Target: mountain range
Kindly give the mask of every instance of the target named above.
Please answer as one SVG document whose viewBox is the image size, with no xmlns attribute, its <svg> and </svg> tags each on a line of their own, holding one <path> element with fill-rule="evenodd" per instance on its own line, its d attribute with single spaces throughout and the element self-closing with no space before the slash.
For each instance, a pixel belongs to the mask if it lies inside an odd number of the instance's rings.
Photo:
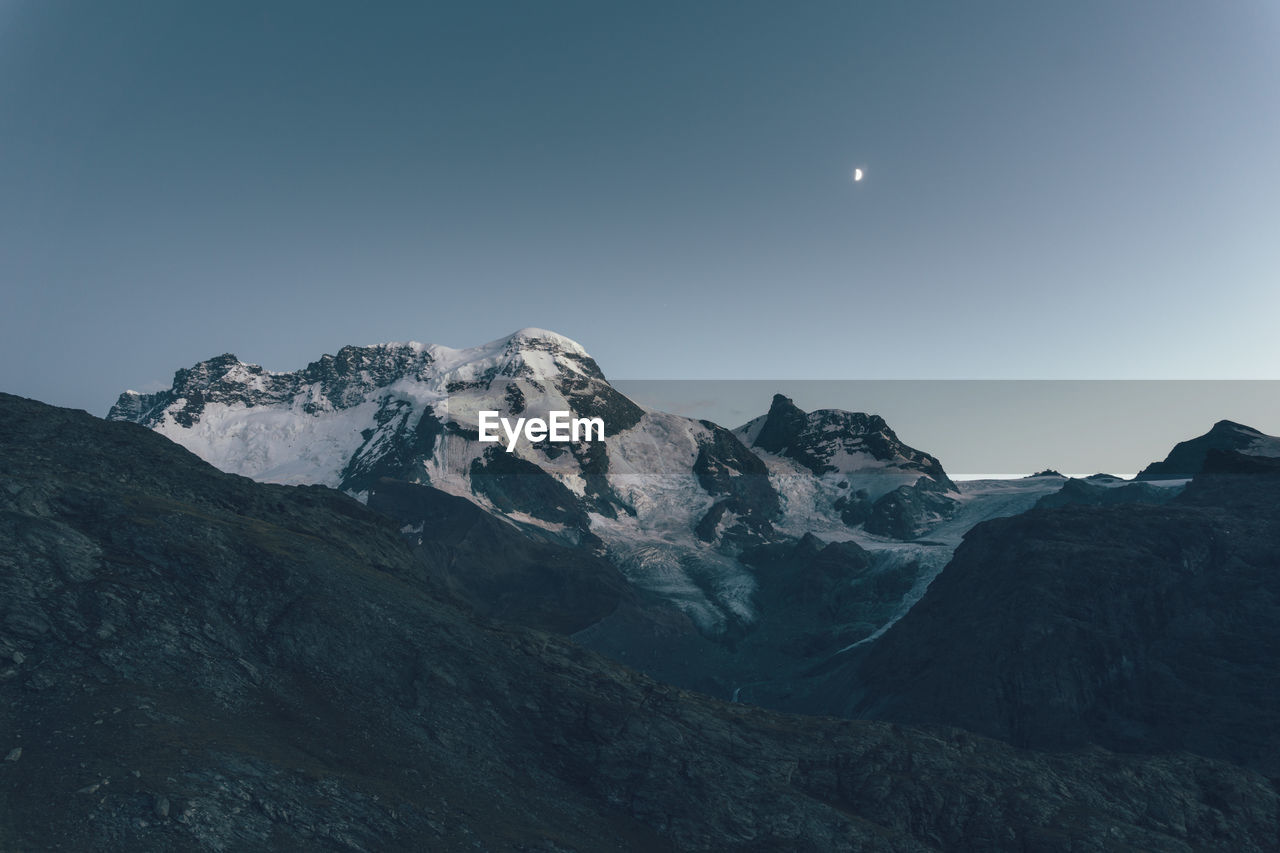
<svg viewBox="0 0 1280 853">
<path fill-rule="evenodd" d="M 562 634 L 493 620 L 456 595 L 447 578 L 425 570 L 399 522 L 325 486 L 273 486 L 220 472 L 153 431 L 0 394 L 0 849 L 199 850 L 1274 850 L 1280 797 L 1270 777 L 1222 758 L 1191 754 L 1184 744 L 1162 754 L 1125 754 L 1095 747 L 1054 752 L 1005 744 L 961 729 L 775 713 L 659 683 L 566 639 Z M 1222 459 L 1173 523 L 1232 524 L 1252 512 L 1255 532 L 1275 516 L 1273 474 L 1249 468 L 1246 456 Z M 970 589 L 954 601 L 969 618 L 984 612 L 1016 624 L 1017 601 L 1033 599 L 1052 575 L 1049 555 L 1027 582 L 1014 570 L 976 584 L 968 568 L 942 582 Z M 422 485 L 403 485 L 433 502 L 419 511 L 464 522 L 432 549 L 439 567 L 492 546 L 489 530 L 516 530 L 462 500 Z M 1240 582 L 1223 586 L 1213 612 L 1231 616 L 1232 639 L 1205 651 L 1218 657 L 1277 611 L 1268 576 L 1239 573 Z M 935 669 L 913 665 L 918 694 L 924 682 L 937 682 L 939 696 L 963 689 L 964 672 L 940 671 L 968 655 L 989 666 L 1005 631 L 949 634 L 950 656 Z M 1138 586 L 1097 589 L 1092 602 L 1126 588 L 1133 606 L 1115 608 L 1098 626 L 1122 654 L 1145 602 L 1185 600 L 1194 591 L 1176 579 L 1157 597 Z M 809 539 L 774 557 L 804 567 L 800 600 L 833 566 L 860 559 Z M 1052 639 L 1030 649 L 1024 668 L 1034 674 L 1041 650 L 1053 651 L 1083 687 L 1113 658 L 1078 658 L 1079 645 Z M 1210 553 L 1187 573 L 1206 576 L 1270 552 L 1269 539 L 1257 548 Z M 1226 699 L 1242 708 L 1273 700 L 1266 681 L 1249 688 L 1234 674 L 1207 685 L 1234 690 Z M 940 584 L 892 630 L 901 635 L 918 620 L 932 626 L 917 642 L 933 642 L 943 628 L 931 601 Z M 1112 513 L 1107 540 L 1123 541 L 1137 506 L 1035 511 Z M 1008 542 L 1008 522 L 963 548 L 979 555 Z M 910 705 L 899 681 L 882 695 L 899 710 Z M 1005 599 L 974 612 L 971 603 L 1004 588 Z M 1082 566 L 1092 563 L 1087 539 L 1072 545 Z M 540 608 L 497 615 L 546 619 Z M 1134 666 L 1169 658 L 1157 650 Z M 1035 540 L 1052 550 L 1052 529 Z"/>
<path fill-rule="evenodd" d="M 919 601 L 970 529 L 982 522 L 1048 504 L 1164 502 L 1173 496 L 1213 446 L 1268 453 L 1271 446 L 1261 433 L 1226 422 L 1144 471 L 1140 486 L 1106 478 L 1072 482 L 1052 472 L 1019 481 L 954 483 L 936 457 L 903 443 L 881 416 L 836 410 L 803 411 L 785 396 L 775 395 L 764 414 L 735 429 L 642 407 L 616 391 L 583 346 L 554 332 L 529 327 L 481 346 L 459 349 L 414 342 L 343 348 L 294 372 L 273 373 L 226 354 L 177 371 L 170 389 L 153 394 L 123 393 L 107 418 L 139 423 L 181 444 L 222 470 L 282 484 L 319 484 L 339 489 L 400 520 L 403 534 L 427 564 L 484 612 L 542 610 L 540 622 L 665 681 L 722 696 L 771 701 L 770 681 L 784 685 L 849 648 L 883 635 Z M 478 413 L 484 409 L 512 418 L 561 411 L 605 421 L 603 442 L 518 442 L 513 451 L 478 441 Z M 440 561 L 439 541 L 459 537 L 457 524 L 489 531 L 469 539 L 468 560 Z M 515 564 L 538 567 L 501 595 Z"/>
<path fill-rule="evenodd" d="M 1270 661 L 1280 642 L 1280 440 L 1225 420 L 1128 481 L 1105 475 L 1073 480 L 1051 471 L 1018 480 L 954 482 L 932 454 L 907 446 L 877 414 L 800 408 L 780 394 L 737 429 L 653 410 L 620 395 L 581 346 L 551 331 L 530 329 L 465 350 L 413 343 L 344 348 L 293 373 L 271 373 L 227 354 L 179 371 L 166 392 L 121 395 L 108 421 L 0 394 L 0 731 L 12 732 L 0 770 L 0 849 L 977 850 L 1271 850 L 1277 845 L 1280 686 Z M 482 409 L 517 418 L 564 410 L 605 421 L 603 441 L 480 443 L 476 424 Z"/>
<path fill-rule="evenodd" d="M 959 512 L 964 501 L 936 458 L 906 445 L 876 416 L 836 411 L 802 412 L 783 396 L 774 398 L 767 413 L 737 430 L 641 407 L 613 389 L 594 360 L 575 342 L 546 330 L 527 329 L 469 350 L 411 343 L 344 348 L 293 373 L 271 373 L 227 354 L 176 372 L 171 389 L 150 395 L 124 392 L 107 417 L 141 424 L 181 444 L 224 471 L 282 484 L 319 484 L 341 489 L 400 519 L 410 540 L 431 521 L 421 507 L 441 503 L 404 486 L 423 486 L 464 499 L 561 556 L 552 571 L 567 588 L 591 589 L 601 577 L 623 576 L 631 606 L 593 609 L 596 619 L 571 618 L 582 642 L 618 655 L 664 679 L 728 697 L 741 682 L 765 679 L 778 667 L 789 670 L 874 632 L 900 608 L 907 591 L 925 585 L 950 555 L 946 543 L 905 544 Z M 744 554 L 767 545 L 798 541 L 808 533 L 852 543 L 872 556 L 845 571 L 894 577 L 874 604 L 864 603 L 842 623 L 824 622 L 817 642 L 806 614 L 780 620 Z M 478 441 L 478 411 L 498 411 L 503 417 L 543 416 L 555 410 L 604 419 L 606 440 L 566 444 L 518 442 L 513 452 Z M 765 653 L 737 648 L 780 633 L 807 655 L 776 658 L 776 639 Z M 690 657 L 707 660 L 707 666 L 688 667 Z M 481 583 L 474 579 L 454 579 L 463 587 Z M 567 568 L 587 562 L 590 572 Z"/>
</svg>

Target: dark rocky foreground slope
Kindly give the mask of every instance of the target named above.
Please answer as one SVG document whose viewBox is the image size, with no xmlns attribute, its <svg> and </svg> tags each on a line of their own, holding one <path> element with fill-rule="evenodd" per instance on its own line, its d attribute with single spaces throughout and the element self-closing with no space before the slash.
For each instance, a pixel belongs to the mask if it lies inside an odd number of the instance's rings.
<svg viewBox="0 0 1280 853">
<path fill-rule="evenodd" d="M 537 540 L 500 517 L 494 516 L 468 500 L 426 486 L 383 478 L 370 488 L 368 507 L 403 524 L 400 531 L 431 578 L 480 614 L 542 630 L 571 634 L 598 622 L 622 605 L 634 602 L 639 596 L 613 564 L 585 548 L 568 547 L 555 541 Z"/>
<path fill-rule="evenodd" d="M 1114 749 L 1150 752 L 1184 750 L 1241 764 L 1278 777 L 1280 770 L 1280 459 L 1209 449 L 1196 476 L 1181 495 L 1165 505 L 1064 506 L 985 523 L 974 528 L 919 604 L 847 669 L 843 679 L 827 674 L 829 684 L 844 683 L 844 695 L 830 694 L 829 711 L 908 722 L 956 725 L 1025 746 L 1053 749 L 1095 743 Z"/>
<path fill-rule="evenodd" d="M 599 850 L 603 849 L 972 850 L 1273 850 L 1280 799 L 1267 778 L 1223 763 L 1186 755 L 1145 758 L 1092 751 L 1051 755 L 1027 752 L 961 732 L 789 716 L 722 703 L 655 683 L 550 634 L 488 622 L 461 607 L 414 559 L 393 522 L 326 488 L 266 486 L 218 472 L 166 439 L 139 428 L 0 394 L 0 756 L 0 850 Z"/>
</svg>

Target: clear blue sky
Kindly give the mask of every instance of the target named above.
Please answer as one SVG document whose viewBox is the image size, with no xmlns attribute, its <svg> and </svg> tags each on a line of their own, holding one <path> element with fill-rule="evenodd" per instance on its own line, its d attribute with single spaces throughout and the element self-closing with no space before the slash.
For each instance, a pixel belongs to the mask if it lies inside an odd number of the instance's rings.
<svg viewBox="0 0 1280 853">
<path fill-rule="evenodd" d="M 293 369 L 344 344 L 413 339 L 466 347 L 529 325 L 550 328 L 583 342 L 610 376 L 638 378 L 1277 378 L 1280 356 L 1280 6 L 1266 0 L 1199 2 L 560 3 L 383 3 L 0 0 L 0 389 L 103 413 L 122 388 L 166 385 L 174 369 L 227 350 L 272 369 Z"/>
</svg>

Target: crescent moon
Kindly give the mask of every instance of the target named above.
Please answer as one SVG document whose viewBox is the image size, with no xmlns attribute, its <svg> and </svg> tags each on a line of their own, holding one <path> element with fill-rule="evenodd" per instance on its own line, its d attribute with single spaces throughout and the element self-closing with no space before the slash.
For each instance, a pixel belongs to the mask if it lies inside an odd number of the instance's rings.
<svg viewBox="0 0 1280 853">
<path fill-rule="evenodd" d="M 858 182 L 862 180 L 863 176 L 863 170 L 860 168 L 855 168 L 853 174 L 853 178 L 854 182 Z"/>
</svg>

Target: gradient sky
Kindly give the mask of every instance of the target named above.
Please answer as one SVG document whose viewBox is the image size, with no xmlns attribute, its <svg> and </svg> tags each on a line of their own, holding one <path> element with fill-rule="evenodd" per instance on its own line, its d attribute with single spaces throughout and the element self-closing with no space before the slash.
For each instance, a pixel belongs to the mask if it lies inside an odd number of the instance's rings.
<svg viewBox="0 0 1280 853">
<path fill-rule="evenodd" d="M 1277 378 L 1280 370 L 1280 6 L 1270 0 L 1113 2 L 646 3 L 386 3 L 0 0 L 0 389 L 103 414 L 120 389 L 166 386 L 175 369 L 227 350 L 274 370 L 294 369 L 345 344 L 410 339 L 467 347 L 530 325 L 553 329 L 582 342 L 610 376 L 640 378 Z"/>
</svg>

